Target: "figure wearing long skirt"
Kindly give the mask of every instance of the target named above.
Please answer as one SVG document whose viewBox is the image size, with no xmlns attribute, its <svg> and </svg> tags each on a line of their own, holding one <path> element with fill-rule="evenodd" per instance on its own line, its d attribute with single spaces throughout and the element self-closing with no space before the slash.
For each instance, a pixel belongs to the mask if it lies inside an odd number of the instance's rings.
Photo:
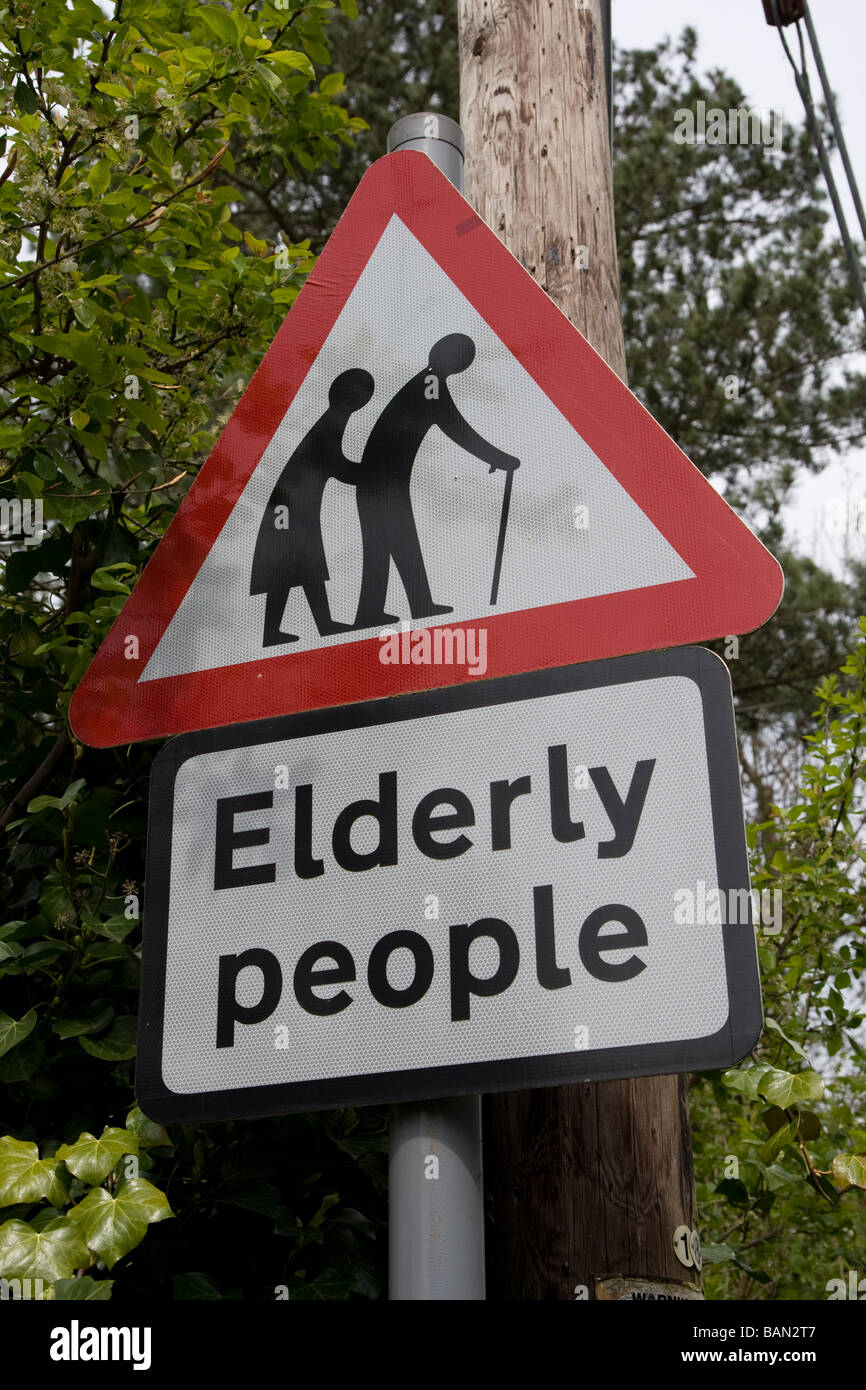
<svg viewBox="0 0 866 1390">
<path fill-rule="evenodd" d="M 349 630 L 354 625 L 335 621 L 331 616 L 326 584 L 330 577 L 321 530 L 321 507 L 325 486 L 331 477 L 351 485 L 355 466 L 343 453 L 343 435 L 350 416 L 369 401 L 375 388 L 372 376 L 360 368 L 340 373 L 329 390 L 329 407 L 311 428 L 285 466 L 271 494 L 260 525 L 252 564 L 250 594 L 266 594 L 263 647 L 299 641 L 298 635 L 284 632 L 281 626 L 288 597 L 293 587 L 302 588 L 320 634 L 325 637 Z"/>
</svg>

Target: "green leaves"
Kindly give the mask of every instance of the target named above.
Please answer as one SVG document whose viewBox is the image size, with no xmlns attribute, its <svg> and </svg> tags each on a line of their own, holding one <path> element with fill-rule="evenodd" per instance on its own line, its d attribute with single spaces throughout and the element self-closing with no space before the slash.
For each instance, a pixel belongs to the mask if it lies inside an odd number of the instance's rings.
<svg viewBox="0 0 866 1390">
<path fill-rule="evenodd" d="M 301 71 L 310 77 L 314 77 L 314 68 L 309 58 L 302 52 L 286 49 L 270 50 L 265 57 L 264 61 L 281 68 Z"/>
<path fill-rule="evenodd" d="M 54 1206 L 61 1206 L 64 1202 L 69 1180 L 58 1157 L 40 1160 L 38 1147 L 35 1143 L 17 1140 L 7 1135 L 0 1139 L 0 1206 L 8 1206 L 21 1203 L 31 1203 L 46 1199 Z"/>
<path fill-rule="evenodd" d="M 750 1099 L 756 1099 L 760 1095 L 772 1104 L 783 1109 L 799 1104 L 804 1101 L 820 1099 L 824 1092 L 824 1083 L 820 1074 L 811 1070 L 795 1074 L 774 1068 L 766 1064 L 759 1064 L 744 1070 L 727 1071 L 723 1075 L 724 1084 L 731 1089 L 740 1091 Z"/>
<path fill-rule="evenodd" d="M 84 1200 L 71 1210 L 69 1218 L 81 1232 L 89 1247 L 111 1268 L 121 1257 L 140 1243 L 149 1224 L 174 1216 L 163 1193 L 146 1180 L 139 1178 L 126 1181 L 119 1185 L 116 1196 L 112 1196 L 103 1188 L 95 1188 Z"/>
<path fill-rule="evenodd" d="M 353 1277 L 331 1270 L 327 1270 L 316 1276 L 308 1283 L 291 1287 L 291 1301 L 325 1301 L 346 1300 L 355 1287 Z"/>
<path fill-rule="evenodd" d="M 769 1140 L 759 1148 L 758 1153 L 763 1163 L 770 1164 L 778 1153 L 790 1142 L 795 1140 L 797 1133 L 798 1125 L 796 1119 L 789 1122 L 782 1123 L 772 1134 Z"/>
<path fill-rule="evenodd" d="M 861 778 L 866 758 L 866 628 L 861 621 L 861 637 L 838 677 L 821 683 L 813 731 L 807 738 L 808 757 L 798 786 L 753 829 L 751 879 L 756 890 L 784 892 L 784 932 L 760 944 L 764 993 L 770 1016 L 753 1064 L 724 1075 L 722 1088 L 715 1083 L 710 1114 L 726 1135 L 717 1145 L 700 1140 L 707 1119 L 707 1091 L 695 1089 L 692 1106 L 697 1168 L 719 1165 L 719 1146 L 727 1165 L 734 1156 L 749 1200 L 739 1206 L 743 1216 L 731 1235 L 730 1208 L 711 1219 L 709 1234 L 724 1232 L 733 1257 L 708 1268 L 708 1286 L 716 1297 L 755 1297 L 760 1279 L 772 1278 L 772 1298 L 825 1297 L 824 1275 L 816 1273 L 821 1251 L 855 1267 L 866 1236 L 866 1132 L 863 1121 L 866 1087 L 858 1038 L 864 1018 L 859 996 L 866 967 L 863 933 L 862 847 L 858 834 L 864 790 Z M 743 1195 L 731 1180 L 710 1190 L 736 1207 Z M 825 1075 L 799 1062 L 826 1056 L 843 1059 L 827 1067 Z M 740 1240 L 756 1253 L 765 1269 L 755 1269 L 737 1253 Z M 767 1102 L 762 1118 L 767 1132 L 756 1138 L 756 1103 Z M 756 1282 L 756 1287 L 725 1274 L 726 1262 Z"/>
<path fill-rule="evenodd" d="M 77 330 L 71 330 L 67 332 L 43 333 L 29 335 L 18 333 L 11 334 L 12 339 L 38 348 L 52 356 L 67 360 L 76 365 L 80 364 L 95 375 L 99 375 L 102 362 L 96 346 L 88 335 Z"/>
<path fill-rule="evenodd" d="M 101 567 L 91 577 L 91 583 L 94 588 L 104 591 L 123 593 L 126 597 L 131 591 L 129 582 L 125 582 L 118 576 L 126 574 L 128 581 L 135 573 L 135 566 L 125 562 L 119 562 L 112 565 Z"/>
<path fill-rule="evenodd" d="M 172 1293 L 174 1301 L 218 1301 L 222 1299 L 221 1293 L 210 1277 L 202 1272 L 191 1272 L 174 1277 Z"/>
<path fill-rule="evenodd" d="M 723 1073 L 723 1084 L 730 1089 L 741 1092 L 748 1098 L 753 1100 L 757 1098 L 759 1084 L 764 1075 L 772 1069 L 768 1064 L 760 1064 L 746 1069 L 729 1070 Z"/>
<path fill-rule="evenodd" d="M 297 294 L 314 260 L 309 245 L 291 246 L 288 266 L 273 266 L 274 239 L 254 190 L 294 169 L 299 151 L 314 176 L 333 155 L 338 130 L 348 150 L 354 128 L 334 98 L 343 84 L 334 72 L 317 82 L 316 55 L 326 54 L 327 4 L 293 5 L 292 12 L 219 0 L 128 6 L 115 22 L 92 0 L 42 0 L 28 12 L 24 55 L 16 45 L 21 17 L 0 5 L 0 76 L 10 97 L 0 155 L 0 288 L 4 333 L 0 341 L 0 440 L 5 496 L 42 502 L 45 539 L 7 548 L 0 565 L 0 644 L 4 660 L 0 774 L 7 806 L 37 775 L 26 812 L 17 804 L 5 838 L 0 894 L 14 920 L 0 925 L 0 1077 L 11 1136 L 0 1144 L 0 1217 L 10 1273 L 34 1268 L 54 1281 L 54 1298 L 108 1298 L 112 1281 L 72 1276 L 138 1244 L 148 1225 L 171 1214 L 158 1186 L 166 1154 L 174 1150 L 182 1173 L 206 1171 L 212 1140 L 173 1138 L 130 1104 L 140 963 L 137 944 L 146 820 L 142 799 L 152 748 L 89 757 L 64 733 L 70 694 L 175 513 L 183 494 L 282 321 L 286 303 Z M 208 1187 L 178 1179 L 180 1198 L 207 1197 Z M 312 1229 L 321 1247 L 330 1214 Z M 127 1114 L 126 1129 L 99 1126 Z M 316 1214 L 323 1193 L 303 1208 Z M 247 1209 L 246 1219 L 276 1223 Z"/>
<path fill-rule="evenodd" d="M 235 47 L 239 40 L 239 36 L 234 17 L 222 9 L 210 6 L 199 6 L 197 12 L 197 18 L 206 25 L 221 42 Z"/>
<path fill-rule="evenodd" d="M 97 162 L 93 167 L 87 177 L 88 185 L 97 197 L 101 196 L 109 189 L 111 182 L 111 166 L 108 161 L 103 159 Z"/>
<path fill-rule="evenodd" d="M 77 1017 L 73 1016 L 56 1020 L 52 1026 L 52 1030 L 59 1038 L 63 1039 L 100 1032 L 111 1021 L 114 1011 L 110 1004 L 103 1002 L 96 1001 L 85 1014 Z"/>
<path fill-rule="evenodd" d="M 319 89 L 322 94 L 328 96 L 337 94 L 342 90 L 345 84 L 345 75 L 339 72 L 327 74 L 320 82 Z"/>
<path fill-rule="evenodd" d="M 776 1020 L 766 1016 L 765 1021 L 765 1026 L 772 1029 L 782 1037 L 787 1044 L 794 1052 L 808 1062 L 808 1055 L 802 1047 L 784 1032 L 782 1028 Z"/>
<path fill-rule="evenodd" d="M 96 1280 L 89 1276 L 85 1275 L 75 1278 L 56 1280 L 53 1285 L 53 1300 L 58 1301 L 108 1301 L 111 1297 L 114 1281 L 109 1279 Z"/>
<path fill-rule="evenodd" d="M 135 1106 L 130 1112 L 126 1120 L 126 1126 L 138 1139 L 141 1145 L 146 1148 L 156 1146 L 170 1146 L 171 1142 L 168 1134 L 163 1126 L 145 1116 L 140 1107 Z"/>
<path fill-rule="evenodd" d="M 107 81 L 101 81 L 96 84 L 96 89 L 108 96 L 125 104 L 129 101 L 130 94 L 127 89 L 120 84 Z"/>
<path fill-rule="evenodd" d="M 824 1095 L 824 1083 L 822 1078 L 817 1072 L 809 1071 L 794 1074 L 770 1068 L 763 1074 L 758 1085 L 758 1091 L 772 1104 L 785 1109 L 805 1101 L 819 1100 Z"/>
<path fill-rule="evenodd" d="M 34 814 L 46 808 L 50 808 L 63 811 L 74 802 L 86 784 L 85 779 L 77 779 L 68 786 L 62 796 L 58 797 L 47 795 L 36 796 L 27 806 L 28 814 Z"/>
<path fill-rule="evenodd" d="M 855 1186 L 866 1189 L 866 1151 L 860 1154 L 842 1153 L 835 1156 L 832 1163 L 832 1174 L 843 1190 L 851 1186 Z"/>
<path fill-rule="evenodd" d="M 725 1197 L 730 1204 L 736 1207 L 745 1207 L 749 1205 L 750 1199 L 748 1189 L 740 1179 L 725 1179 L 715 1187 L 715 1192 Z"/>
<path fill-rule="evenodd" d="M 98 1257 L 110 1266 L 141 1241 L 148 1225 L 173 1216 L 165 1195 L 148 1180 L 135 1176 L 120 1182 L 114 1193 L 95 1185 L 109 1179 L 123 1158 L 134 1156 L 137 1163 L 141 1146 L 167 1139 L 162 1128 L 151 1124 L 136 1107 L 129 1117 L 147 1137 L 141 1138 L 130 1128 L 106 1128 L 99 1138 L 84 1131 L 75 1144 L 62 1144 L 53 1157 L 40 1160 L 37 1145 L 8 1136 L 0 1138 L 0 1205 L 21 1209 L 43 1200 L 49 1202 L 26 1221 L 17 1215 L 0 1226 L 0 1275 L 7 1277 L 37 1276 L 50 1283 L 68 1279 L 76 1269 L 88 1267 Z M 111 1281 L 75 1280 L 68 1284 L 57 1283 L 54 1298 L 103 1299 L 110 1297 Z M 70 1190 L 71 1175 L 92 1188 L 85 1198 L 64 1212 Z"/>
<path fill-rule="evenodd" d="M 34 114 L 38 109 L 39 105 L 36 93 L 25 81 L 21 80 L 16 83 L 14 91 L 14 100 L 17 107 L 26 114 Z"/>
<path fill-rule="evenodd" d="M 75 1176 L 92 1185 L 100 1183 L 109 1174 L 124 1155 L 131 1154 L 138 1155 L 139 1143 L 137 1136 L 126 1129 L 106 1128 L 99 1139 L 85 1131 L 73 1145 L 60 1145 L 55 1158 L 63 1160 L 67 1167 Z"/>
<path fill-rule="evenodd" d="M 38 1019 L 36 1009 L 30 1009 L 19 1021 L 12 1018 L 0 1011 L 0 1058 L 27 1038 L 35 1027 Z"/>
<path fill-rule="evenodd" d="M 84 1238 L 78 1226 L 64 1216 L 53 1221 L 40 1232 L 24 1221 L 13 1219 L 0 1226 L 0 1276 L 7 1278 L 40 1278 L 48 1283 L 71 1276 L 76 1268 L 90 1264 L 91 1256 Z"/>
<path fill-rule="evenodd" d="M 108 1033 L 98 1038 L 83 1036 L 79 1038 L 80 1046 L 92 1056 L 107 1061 L 118 1061 L 130 1059 L 136 1055 L 137 1019 L 132 1016 L 125 1016 L 118 1019 Z M 125 958 L 125 948 L 118 947 L 118 953 L 114 958 L 121 959 Z M 110 958 L 103 952 L 101 959 Z M 108 943 L 108 949 L 118 944 Z M 93 955 L 98 948 L 94 948 Z"/>
</svg>

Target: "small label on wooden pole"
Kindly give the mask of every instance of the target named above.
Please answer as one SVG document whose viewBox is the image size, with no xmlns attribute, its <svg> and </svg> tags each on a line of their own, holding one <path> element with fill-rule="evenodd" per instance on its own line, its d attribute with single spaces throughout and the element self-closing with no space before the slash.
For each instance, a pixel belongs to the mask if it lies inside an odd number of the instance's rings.
<svg viewBox="0 0 866 1390">
<path fill-rule="evenodd" d="M 605 1275 L 595 1277 L 595 1296 L 597 1300 L 608 1301 L 663 1301 L 704 1300 L 704 1296 L 700 1289 L 694 1284 L 657 1279 L 628 1278 L 618 1275 Z"/>
</svg>

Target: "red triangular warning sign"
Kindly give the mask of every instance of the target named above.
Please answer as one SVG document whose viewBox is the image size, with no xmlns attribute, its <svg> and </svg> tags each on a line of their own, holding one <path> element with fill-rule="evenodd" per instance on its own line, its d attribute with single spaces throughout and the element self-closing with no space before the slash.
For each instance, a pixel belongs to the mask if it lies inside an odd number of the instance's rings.
<svg viewBox="0 0 866 1390">
<path fill-rule="evenodd" d="M 377 162 L 366 174 L 301 293 L 70 704 L 71 727 L 86 744 L 107 746 L 337 704 L 749 632 L 772 616 L 784 583 L 775 560 L 424 154 L 400 151 Z"/>
</svg>

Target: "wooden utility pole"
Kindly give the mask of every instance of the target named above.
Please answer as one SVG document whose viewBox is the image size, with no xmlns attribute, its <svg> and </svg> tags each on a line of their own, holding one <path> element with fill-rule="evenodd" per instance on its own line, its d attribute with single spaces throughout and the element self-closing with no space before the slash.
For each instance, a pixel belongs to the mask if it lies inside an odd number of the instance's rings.
<svg viewBox="0 0 866 1390">
<path fill-rule="evenodd" d="M 466 141 L 466 197 L 566 315 L 624 380 L 626 375 L 615 240 L 601 0 L 460 0 L 461 123 Z M 596 1280 L 607 1275 L 699 1285 L 700 1274 L 676 1258 L 675 1231 L 697 1227 L 685 1077 L 656 1077 L 504 1094 L 490 1098 L 485 1135 L 485 1186 L 489 1201 L 488 1297 L 519 1300 L 596 1298 Z"/>
</svg>

